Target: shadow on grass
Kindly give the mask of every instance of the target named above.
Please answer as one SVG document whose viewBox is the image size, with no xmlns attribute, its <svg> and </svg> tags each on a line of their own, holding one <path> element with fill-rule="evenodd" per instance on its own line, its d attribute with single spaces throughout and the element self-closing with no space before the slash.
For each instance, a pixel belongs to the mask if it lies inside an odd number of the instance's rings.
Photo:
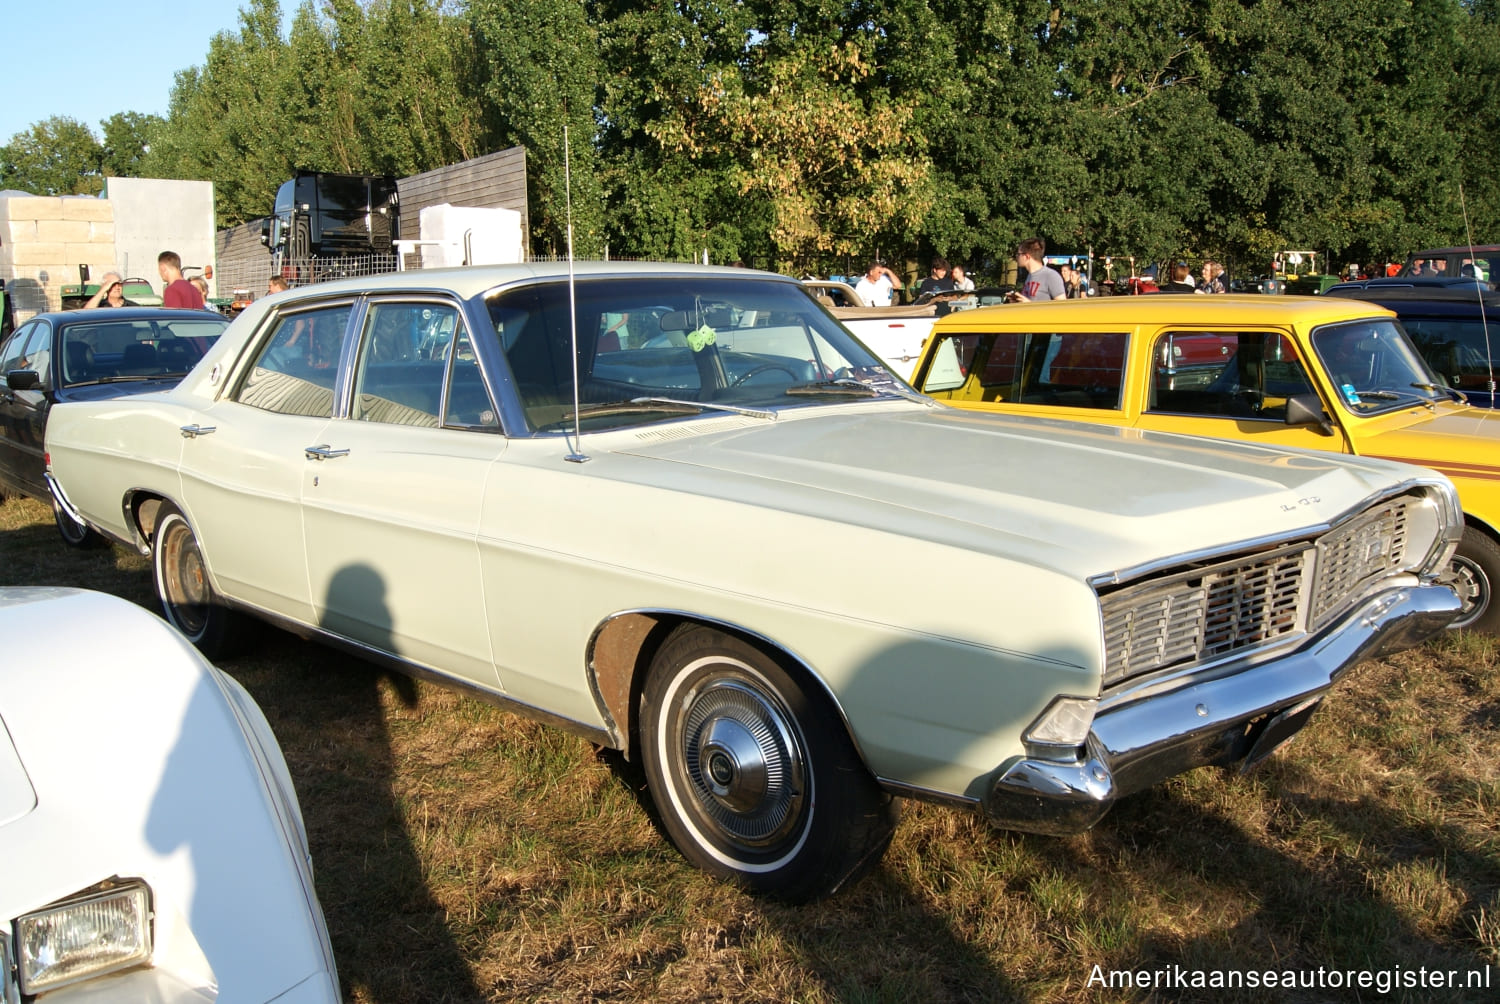
<svg viewBox="0 0 1500 1004">
<path fill-rule="evenodd" d="M 395 761 L 380 691 L 388 686 L 407 707 L 417 702 L 415 682 L 358 659 L 265 627 L 253 654 L 220 664 L 247 687 L 265 712 L 283 748 L 297 788 L 314 861 L 316 881 L 346 996 L 370 1004 L 403 1004 L 414 1001 L 470 1002 L 484 999 L 448 929 L 446 913 L 429 892 L 421 860 L 394 794 Z"/>
</svg>

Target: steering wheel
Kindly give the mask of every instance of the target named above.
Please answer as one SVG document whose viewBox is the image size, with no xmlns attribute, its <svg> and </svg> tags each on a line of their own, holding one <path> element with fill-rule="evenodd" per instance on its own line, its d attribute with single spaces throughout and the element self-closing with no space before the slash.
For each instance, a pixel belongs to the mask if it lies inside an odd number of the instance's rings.
<svg viewBox="0 0 1500 1004">
<path fill-rule="evenodd" d="M 798 374 L 785 365 L 776 363 L 765 363 L 751 369 L 732 381 L 728 389 L 736 388 L 751 378 L 762 373 L 774 370 L 784 372 L 795 382 L 799 379 Z"/>
</svg>

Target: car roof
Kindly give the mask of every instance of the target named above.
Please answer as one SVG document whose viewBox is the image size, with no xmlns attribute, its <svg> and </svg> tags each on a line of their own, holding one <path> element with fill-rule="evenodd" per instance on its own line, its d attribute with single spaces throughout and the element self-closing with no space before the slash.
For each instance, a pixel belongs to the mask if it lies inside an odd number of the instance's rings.
<svg viewBox="0 0 1500 1004">
<path fill-rule="evenodd" d="M 1473 287 L 1448 288 L 1372 287 L 1361 289 L 1338 290 L 1337 295 L 1341 297 L 1379 303 L 1388 306 L 1400 315 L 1414 314 L 1418 311 L 1453 316 L 1481 313 L 1481 306 L 1485 313 L 1500 316 L 1500 293 L 1488 292 L 1478 296 Z"/>
<path fill-rule="evenodd" d="M 450 292 L 466 299 L 512 283 L 542 280 L 566 280 L 570 273 L 569 262 L 560 261 L 499 265 L 484 265 L 396 272 L 299 286 L 283 294 L 276 294 L 279 303 L 286 304 L 299 300 L 341 295 L 387 292 Z M 683 276 L 774 279 L 800 285 L 799 280 L 786 276 L 731 266 L 711 266 L 658 262 L 575 261 L 570 270 L 579 280 L 611 276 Z"/>
<path fill-rule="evenodd" d="M 1391 312 L 1380 306 L 1344 297 L 1272 295 L 1191 295 L 1149 294 L 1137 296 L 1116 296 L 1038 303 L 991 306 L 953 313 L 937 321 L 938 327 L 949 328 L 985 323 L 1042 327 L 1058 324 L 1080 324 L 1133 326 L 1152 323 L 1193 324 L 1283 324 L 1297 322 L 1311 325 L 1376 316 L 1391 316 Z"/>
<path fill-rule="evenodd" d="M 1489 253 L 1500 252 L 1500 244 L 1486 244 L 1484 245 L 1468 245 L 1426 249 L 1412 252 L 1408 256 L 1408 258 L 1442 255 L 1466 254 L 1472 252 L 1485 252 Z"/>
<path fill-rule="evenodd" d="M 228 319 L 218 311 L 159 307 L 119 307 L 111 308 L 79 309 L 47 312 L 35 315 L 27 320 L 45 320 L 58 324 L 67 324 L 81 322 L 110 322 L 117 323 L 136 320 L 169 319 L 180 319 L 185 316 L 201 319 L 219 319 L 227 323 Z"/>
</svg>

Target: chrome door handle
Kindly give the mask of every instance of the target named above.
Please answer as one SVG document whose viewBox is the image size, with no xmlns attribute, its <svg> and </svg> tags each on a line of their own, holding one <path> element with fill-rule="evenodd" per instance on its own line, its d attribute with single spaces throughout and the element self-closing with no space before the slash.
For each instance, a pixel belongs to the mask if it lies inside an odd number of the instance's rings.
<svg viewBox="0 0 1500 1004">
<path fill-rule="evenodd" d="M 210 434 L 216 431 L 216 427 L 193 424 L 180 427 L 180 432 L 184 438 L 195 438 L 201 435 L 205 435 Z"/>
<path fill-rule="evenodd" d="M 349 449 L 334 449 L 328 444 L 322 444 L 305 448 L 305 458 L 311 460 L 324 460 L 347 456 L 349 453 Z"/>
</svg>

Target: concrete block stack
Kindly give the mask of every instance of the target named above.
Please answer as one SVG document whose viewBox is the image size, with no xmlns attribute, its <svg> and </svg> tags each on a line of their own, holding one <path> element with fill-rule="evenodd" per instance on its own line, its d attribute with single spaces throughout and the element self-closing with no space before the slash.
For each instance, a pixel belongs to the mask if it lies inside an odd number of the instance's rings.
<svg viewBox="0 0 1500 1004">
<path fill-rule="evenodd" d="M 110 200 L 84 196 L 42 197 L 19 194 L 0 195 L 0 275 L 14 300 L 17 323 L 41 311 L 61 309 L 61 285 L 79 282 L 79 265 L 88 265 L 95 278 L 116 267 L 115 212 Z"/>
</svg>

